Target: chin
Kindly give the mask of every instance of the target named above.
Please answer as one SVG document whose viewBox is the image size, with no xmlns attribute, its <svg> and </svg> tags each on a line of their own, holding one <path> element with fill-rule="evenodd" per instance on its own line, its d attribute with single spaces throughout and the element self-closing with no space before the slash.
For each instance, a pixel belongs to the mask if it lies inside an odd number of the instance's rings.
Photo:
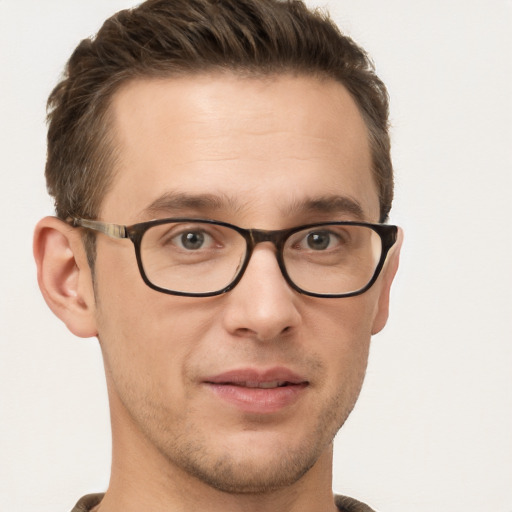
<svg viewBox="0 0 512 512">
<path fill-rule="evenodd" d="M 188 475 L 219 491 L 231 494 L 265 494 L 288 488 L 301 480 L 320 460 L 331 461 L 332 440 L 337 430 L 331 423 L 328 428 L 324 428 L 321 433 L 313 429 L 309 433 L 287 432 L 248 430 L 243 432 L 227 434 L 225 439 L 217 439 L 215 443 L 210 437 L 207 442 L 197 438 L 193 442 L 181 442 L 178 448 L 175 444 L 167 453 L 168 462 L 178 467 Z"/>
<path fill-rule="evenodd" d="M 227 454 L 220 458 L 210 461 L 205 458 L 193 461 L 189 460 L 187 466 L 183 468 L 187 473 L 211 487 L 219 491 L 231 494 L 264 494 L 292 486 L 297 482 L 314 466 L 318 459 L 318 454 L 307 453 L 309 450 L 298 450 L 281 454 L 276 454 L 272 457 L 262 453 L 257 458 L 248 453 Z"/>
</svg>

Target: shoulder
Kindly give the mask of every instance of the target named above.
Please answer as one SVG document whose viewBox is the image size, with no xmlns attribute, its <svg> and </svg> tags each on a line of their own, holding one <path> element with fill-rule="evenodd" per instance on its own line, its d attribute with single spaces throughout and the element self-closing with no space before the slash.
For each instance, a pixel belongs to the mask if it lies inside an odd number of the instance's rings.
<svg viewBox="0 0 512 512">
<path fill-rule="evenodd" d="M 71 512 L 91 512 L 92 508 L 99 504 L 102 499 L 104 495 L 103 493 L 98 493 L 96 494 L 90 494 L 83 497 L 79 500 Z"/>
<path fill-rule="evenodd" d="M 335 503 L 338 508 L 341 512 L 376 512 L 367 505 L 357 500 L 345 496 L 337 495 L 335 497 Z"/>
</svg>

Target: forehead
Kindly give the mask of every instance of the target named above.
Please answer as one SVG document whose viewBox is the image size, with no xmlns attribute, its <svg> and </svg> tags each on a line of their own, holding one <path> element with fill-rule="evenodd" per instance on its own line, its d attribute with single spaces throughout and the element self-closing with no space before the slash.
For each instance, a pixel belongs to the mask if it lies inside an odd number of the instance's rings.
<svg viewBox="0 0 512 512">
<path fill-rule="evenodd" d="M 169 196 L 217 196 L 216 207 L 222 215 L 250 216 L 259 212 L 262 222 L 272 222 L 272 218 L 303 203 L 338 195 L 359 204 L 365 218 L 376 221 L 378 217 L 378 202 L 376 189 L 371 173 L 371 159 L 366 126 L 353 99 L 343 86 L 333 80 L 305 76 L 283 75 L 260 78 L 248 78 L 226 73 L 175 78 L 134 80 L 126 84 L 115 94 L 112 102 L 113 128 L 119 157 L 113 183 L 103 202 L 101 214 L 107 221 L 127 223 L 165 215 L 165 210 L 160 214 L 148 207 Z"/>
</svg>

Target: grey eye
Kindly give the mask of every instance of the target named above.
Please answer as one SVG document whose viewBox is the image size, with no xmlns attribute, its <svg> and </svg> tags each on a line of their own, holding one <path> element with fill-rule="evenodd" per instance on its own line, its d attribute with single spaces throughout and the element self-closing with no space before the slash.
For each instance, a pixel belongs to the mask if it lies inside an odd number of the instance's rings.
<svg viewBox="0 0 512 512">
<path fill-rule="evenodd" d="M 323 250 L 327 249 L 330 245 L 332 237 L 332 233 L 325 231 L 319 231 L 317 232 L 313 232 L 308 234 L 306 240 L 307 245 L 309 249 L 316 250 Z"/>
<path fill-rule="evenodd" d="M 180 237 L 179 242 L 182 247 L 188 250 L 197 250 L 202 248 L 205 241 L 205 237 L 204 233 L 198 232 L 189 232 L 183 233 Z"/>
</svg>

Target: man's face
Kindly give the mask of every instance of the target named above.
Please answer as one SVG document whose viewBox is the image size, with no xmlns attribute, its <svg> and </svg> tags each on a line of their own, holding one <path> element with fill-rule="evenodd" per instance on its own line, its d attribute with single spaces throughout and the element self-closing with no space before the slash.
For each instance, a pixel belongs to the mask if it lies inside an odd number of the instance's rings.
<svg viewBox="0 0 512 512">
<path fill-rule="evenodd" d="M 383 276 L 367 293 L 353 298 L 325 299 L 302 296 L 287 285 L 279 270 L 272 244 L 258 244 L 241 282 L 231 292 L 207 299 L 171 296 L 150 289 L 140 278 L 132 243 L 98 236 L 96 267 L 96 322 L 105 362 L 113 419 L 114 449 L 135 451 L 140 446 L 146 460 L 194 476 L 218 489 L 234 492 L 255 492 L 296 482 L 310 467 L 314 472 L 329 465 L 332 439 L 354 405 L 363 380 L 371 334 L 383 326 L 382 297 L 388 293 Z M 353 100 L 341 85 L 333 81 L 287 75 L 262 79 L 220 75 L 130 82 L 115 95 L 113 104 L 114 128 L 120 155 L 113 184 L 103 202 L 100 220 L 127 225 L 156 218 L 185 217 L 216 219 L 247 228 L 274 230 L 320 221 L 359 220 L 343 201 L 326 200 L 342 196 L 360 206 L 364 220 L 378 222 L 379 203 L 371 172 L 371 161 L 366 128 Z"/>
</svg>

